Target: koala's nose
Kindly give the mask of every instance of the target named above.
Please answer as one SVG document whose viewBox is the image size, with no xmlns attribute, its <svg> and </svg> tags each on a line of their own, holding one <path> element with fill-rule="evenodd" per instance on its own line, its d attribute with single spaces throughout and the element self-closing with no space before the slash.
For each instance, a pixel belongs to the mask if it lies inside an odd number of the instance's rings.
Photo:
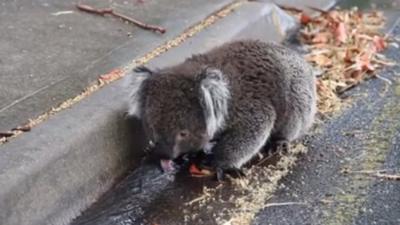
<svg viewBox="0 0 400 225">
<path fill-rule="evenodd" d="M 165 147 L 167 146 L 156 145 L 154 149 L 154 152 L 157 157 L 161 159 L 174 159 L 174 155 L 173 153 L 172 146 L 171 148 Z"/>
</svg>

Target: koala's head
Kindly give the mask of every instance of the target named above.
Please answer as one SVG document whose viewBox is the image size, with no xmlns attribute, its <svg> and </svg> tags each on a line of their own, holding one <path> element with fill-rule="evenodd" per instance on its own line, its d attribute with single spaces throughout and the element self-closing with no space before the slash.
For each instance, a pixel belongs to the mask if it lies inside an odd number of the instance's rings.
<svg viewBox="0 0 400 225">
<path fill-rule="evenodd" d="M 203 149 L 210 140 L 219 130 L 223 128 L 228 112 L 228 102 L 230 95 L 228 84 L 221 71 L 210 68 L 193 66 L 185 65 L 154 71 L 144 67 L 140 67 L 136 68 L 131 87 L 133 89 L 130 101 L 129 115 L 137 117 L 143 121 L 143 125 L 147 135 L 154 146 L 154 153 L 159 157 L 163 159 L 174 159 L 183 154 Z"/>
</svg>

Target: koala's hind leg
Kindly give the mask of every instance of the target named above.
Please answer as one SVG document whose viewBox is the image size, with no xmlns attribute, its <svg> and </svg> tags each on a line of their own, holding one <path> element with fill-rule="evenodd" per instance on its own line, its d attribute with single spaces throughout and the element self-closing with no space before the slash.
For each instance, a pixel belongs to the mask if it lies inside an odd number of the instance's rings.
<svg viewBox="0 0 400 225">
<path fill-rule="evenodd" d="M 216 168 L 224 170 L 240 169 L 242 165 L 250 160 L 264 145 L 269 136 L 272 129 L 275 118 L 275 115 L 267 115 L 263 114 L 261 118 L 253 118 L 252 122 L 246 121 L 240 121 L 236 128 L 228 129 L 220 138 L 212 150 L 214 154 L 214 159 L 213 163 Z"/>
<path fill-rule="evenodd" d="M 284 120 L 286 122 L 278 126 L 278 130 L 273 130 L 271 135 L 270 142 L 271 149 L 268 151 L 273 153 L 278 152 L 282 152 L 284 153 L 289 151 L 290 147 L 290 142 L 296 139 L 300 138 L 305 134 L 313 119 L 313 112 L 305 107 L 304 106 L 304 110 L 299 110 L 297 111 L 293 110 L 289 117 Z"/>
</svg>

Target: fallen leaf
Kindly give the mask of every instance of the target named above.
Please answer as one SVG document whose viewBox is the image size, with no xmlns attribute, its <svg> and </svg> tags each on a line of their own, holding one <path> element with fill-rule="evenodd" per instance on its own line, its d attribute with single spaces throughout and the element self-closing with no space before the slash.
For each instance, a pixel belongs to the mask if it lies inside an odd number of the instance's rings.
<svg viewBox="0 0 400 225">
<path fill-rule="evenodd" d="M 371 71 L 375 70 L 375 68 L 371 63 L 371 53 L 363 53 L 357 60 L 356 58 L 356 63 L 359 63 L 361 65 L 361 69 L 365 71 Z"/>
<path fill-rule="evenodd" d="M 346 42 L 348 37 L 345 24 L 343 22 L 339 22 L 335 30 L 335 34 L 336 40 L 342 43 L 345 43 Z"/>
<path fill-rule="evenodd" d="M 385 49 L 386 47 L 386 43 L 384 38 L 376 35 L 373 38 L 373 43 L 375 47 L 377 52 L 379 52 Z"/>
<path fill-rule="evenodd" d="M 110 82 L 120 78 L 123 76 L 123 70 L 121 69 L 115 69 L 110 72 L 106 74 L 100 75 L 100 79 L 103 81 L 108 82 Z"/>
<path fill-rule="evenodd" d="M 199 177 L 209 176 L 213 174 L 210 170 L 204 169 L 199 169 L 195 164 L 191 164 L 189 168 L 189 171 L 192 176 Z"/>
<path fill-rule="evenodd" d="M 303 12 L 303 13 L 300 14 L 300 22 L 302 25 L 306 25 L 312 21 L 312 18 Z"/>
<path fill-rule="evenodd" d="M 201 172 L 199 168 L 196 168 L 198 167 L 194 164 L 191 164 L 190 168 L 189 169 L 190 173 L 193 174 L 201 174 Z"/>
</svg>

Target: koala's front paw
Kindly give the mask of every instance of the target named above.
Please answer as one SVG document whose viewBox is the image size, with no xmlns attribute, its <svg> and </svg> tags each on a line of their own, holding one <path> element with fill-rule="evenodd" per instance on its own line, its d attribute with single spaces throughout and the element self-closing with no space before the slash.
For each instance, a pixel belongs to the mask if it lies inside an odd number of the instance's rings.
<svg viewBox="0 0 400 225">
<path fill-rule="evenodd" d="M 218 182 L 221 182 L 225 180 L 226 173 L 227 174 L 228 174 L 234 178 L 238 178 L 245 177 L 246 175 L 241 169 L 235 168 L 224 169 L 219 167 L 217 167 L 216 170 L 216 178 Z"/>
</svg>

